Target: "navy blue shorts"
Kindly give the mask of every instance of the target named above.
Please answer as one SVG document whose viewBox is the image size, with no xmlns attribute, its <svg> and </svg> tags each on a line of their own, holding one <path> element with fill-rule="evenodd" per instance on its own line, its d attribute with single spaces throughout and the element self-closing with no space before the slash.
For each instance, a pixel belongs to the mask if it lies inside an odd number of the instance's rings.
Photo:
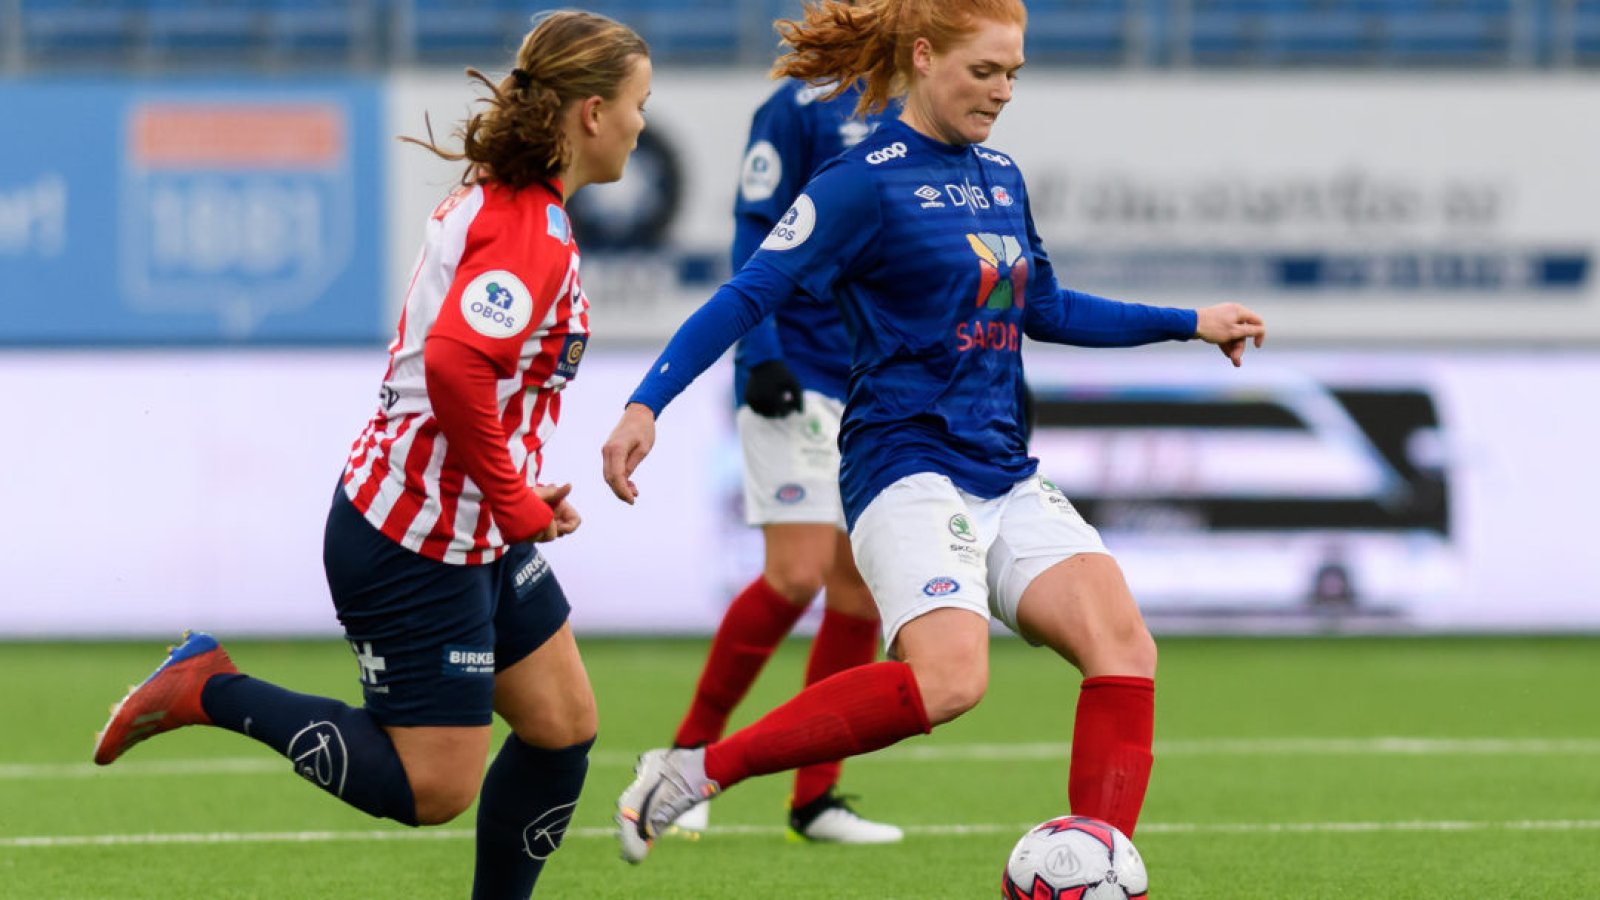
<svg viewBox="0 0 1600 900">
<path fill-rule="evenodd" d="M 501 559 L 486 565 L 453 565 L 428 559 L 397 544 L 367 522 L 340 490 L 336 491 L 325 529 L 324 568 L 337 614 L 358 661 L 365 705 L 381 724 L 396 726 L 480 726 L 492 721 L 494 675 L 526 657 L 557 632 L 568 617 L 571 608 L 548 563 L 532 544 L 513 545 Z"/>
</svg>

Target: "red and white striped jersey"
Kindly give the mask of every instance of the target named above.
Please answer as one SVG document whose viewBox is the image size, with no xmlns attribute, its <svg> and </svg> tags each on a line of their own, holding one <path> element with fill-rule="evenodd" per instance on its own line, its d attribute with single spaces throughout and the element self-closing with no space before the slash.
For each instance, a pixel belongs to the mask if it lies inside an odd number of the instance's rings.
<svg viewBox="0 0 1600 900">
<path fill-rule="evenodd" d="M 505 439 L 497 449 L 489 439 L 475 452 L 508 454 L 511 466 L 528 486 L 537 483 L 543 448 L 559 420 L 561 391 L 574 376 L 588 340 L 588 302 L 578 278 L 580 259 L 558 186 L 537 184 L 518 191 L 492 183 L 460 188 L 443 201 L 430 216 L 423 246 L 409 286 L 381 390 L 379 408 L 353 446 L 343 476 L 345 494 L 368 521 L 398 543 L 426 557 L 452 564 L 483 564 L 501 557 L 508 541 L 501 530 L 510 512 L 493 510 L 463 465 L 474 448 L 452 446 L 441 429 L 433 403 L 451 399 L 430 396 L 423 355 L 427 338 L 447 338 L 481 353 L 493 366 L 499 421 Z"/>
</svg>

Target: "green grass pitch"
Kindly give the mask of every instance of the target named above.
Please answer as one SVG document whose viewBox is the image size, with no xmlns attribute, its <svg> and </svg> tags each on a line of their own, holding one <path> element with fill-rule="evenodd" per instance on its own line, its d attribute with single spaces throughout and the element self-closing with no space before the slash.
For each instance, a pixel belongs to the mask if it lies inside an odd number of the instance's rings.
<svg viewBox="0 0 1600 900">
<path fill-rule="evenodd" d="M 1158 685 L 1157 764 L 1137 840 L 1151 873 L 1153 898 L 1600 898 L 1600 637 L 1563 638 L 1165 639 Z M 92 740 L 109 704 L 160 661 L 163 646 L 150 643 L 0 643 L 0 898 L 436 898 L 468 896 L 472 813 L 440 828 L 411 830 L 352 811 L 292 776 L 285 762 L 246 738 L 212 729 L 189 729 L 154 739 L 103 771 L 89 764 Z M 789 777 L 775 775 L 738 786 L 712 804 L 712 832 L 700 842 L 663 839 L 639 868 L 620 862 L 610 830 L 612 806 L 638 751 L 668 741 L 689 694 L 705 645 L 699 640 L 582 641 L 601 706 L 600 738 L 572 832 L 546 870 L 538 896 L 600 898 L 872 898 L 876 900 L 998 897 L 999 873 L 1011 845 L 1028 825 L 1066 811 L 1065 782 L 1077 675 L 1049 653 L 996 638 L 990 694 L 976 711 L 933 734 L 849 763 L 842 784 L 866 814 L 908 826 L 908 840 L 894 847 L 826 847 L 788 843 L 782 829 Z M 358 698 L 355 664 L 340 642 L 226 642 L 242 669 L 295 689 Z M 786 643 L 741 711 L 740 723 L 785 698 L 799 681 L 806 643 Z"/>
</svg>

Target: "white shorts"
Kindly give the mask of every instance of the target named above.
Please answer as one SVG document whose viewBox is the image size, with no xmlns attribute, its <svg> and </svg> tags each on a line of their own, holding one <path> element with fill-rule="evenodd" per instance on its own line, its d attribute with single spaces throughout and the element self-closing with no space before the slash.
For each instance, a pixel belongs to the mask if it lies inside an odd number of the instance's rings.
<svg viewBox="0 0 1600 900">
<path fill-rule="evenodd" d="M 764 417 L 743 405 L 737 410 L 736 421 L 743 453 L 743 489 L 747 524 L 755 525 L 782 524 L 829 524 L 844 530 L 845 522 L 839 486 L 840 457 L 837 443 L 844 404 L 815 391 L 804 391 L 804 411 L 775 419 Z"/>
<path fill-rule="evenodd" d="M 921 473 L 900 479 L 878 494 L 861 514 L 850 534 L 855 558 L 880 611 L 886 648 L 892 649 L 900 627 L 937 608 L 967 608 L 988 619 L 992 615 L 1021 637 L 1016 611 L 1023 593 L 1033 579 L 1055 564 L 1080 553 L 1109 553 L 1100 537 L 1055 485 L 1038 475 L 1020 481 L 1006 494 L 988 501 L 961 490 L 942 474 Z"/>
</svg>

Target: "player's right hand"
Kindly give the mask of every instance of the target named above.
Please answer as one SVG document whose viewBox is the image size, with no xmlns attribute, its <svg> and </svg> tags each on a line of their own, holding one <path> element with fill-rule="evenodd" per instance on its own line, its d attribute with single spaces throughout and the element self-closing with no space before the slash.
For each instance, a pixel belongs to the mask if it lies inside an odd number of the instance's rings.
<svg viewBox="0 0 1600 900">
<path fill-rule="evenodd" d="M 640 493 L 631 479 L 631 474 L 652 448 L 655 438 L 655 415 L 649 407 L 638 403 L 630 403 L 625 408 L 623 415 L 602 447 L 603 469 L 604 479 L 617 498 L 631 505 Z"/>
<path fill-rule="evenodd" d="M 745 389 L 745 402 L 754 411 L 763 417 L 778 418 L 803 410 L 803 387 L 796 376 L 780 358 L 753 365 Z"/>
</svg>

